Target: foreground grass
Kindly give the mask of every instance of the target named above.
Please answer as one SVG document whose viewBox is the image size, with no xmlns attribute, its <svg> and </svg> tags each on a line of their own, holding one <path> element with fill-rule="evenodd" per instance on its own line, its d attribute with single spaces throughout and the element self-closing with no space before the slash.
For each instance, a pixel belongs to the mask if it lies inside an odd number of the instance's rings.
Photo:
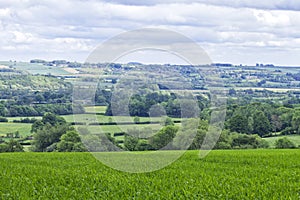
<svg viewBox="0 0 300 200">
<path fill-rule="evenodd" d="M 213 151 L 205 159 L 199 159 L 197 151 L 189 151 L 182 157 L 171 165 L 161 170 L 149 173 L 133 174 L 117 171 L 105 166 L 98 161 L 90 153 L 22 153 L 0 154 L 0 199 L 300 199 L 300 150 L 246 150 L 244 151 Z"/>
</svg>

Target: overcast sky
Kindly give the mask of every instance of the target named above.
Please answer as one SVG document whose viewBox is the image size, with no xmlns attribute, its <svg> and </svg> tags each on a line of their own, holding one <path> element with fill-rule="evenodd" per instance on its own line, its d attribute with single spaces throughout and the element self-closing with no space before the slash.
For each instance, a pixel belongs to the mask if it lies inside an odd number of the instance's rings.
<svg viewBox="0 0 300 200">
<path fill-rule="evenodd" d="M 98 45 L 114 36 L 127 31 L 145 27 L 160 28 L 166 28 L 183 34 L 195 41 L 207 52 L 213 62 L 227 62 L 237 64 L 273 63 L 280 65 L 300 65 L 300 1 L 294 0 L 209 0 L 187 1 L 183 0 L 171 1 L 166 0 L 128 1 L 115 0 L 111 1 L 91 1 L 61 0 L 57 1 L 23 0 L 0 0 L 0 60 L 22 60 L 27 61 L 34 58 L 39 58 L 48 60 L 59 59 L 64 59 L 83 62 Z"/>
</svg>

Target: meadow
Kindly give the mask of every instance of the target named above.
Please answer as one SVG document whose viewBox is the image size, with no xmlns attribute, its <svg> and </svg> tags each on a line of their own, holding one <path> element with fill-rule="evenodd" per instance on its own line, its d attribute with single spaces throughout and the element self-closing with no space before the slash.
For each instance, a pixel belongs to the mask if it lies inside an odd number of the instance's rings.
<svg viewBox="0 0 300 200">
<path fill-rule="evenodd" d="M 0 199 L 300 199 L 300 150 L 226 150 L 224 151 L 213 151 L 206 157 L 202 159 L 198 158 L 199 151 L 188 151 L 179 159 L 170 165 L 160 170 L 146 173 L 128 173 L 114 170 L 102 164 L 89 153 L 6 153 L 0 154 Z"/>
<path fill-rule="evenodd" d="M 15 133 L 17 131 L 19 132 L 20 136 L 26 136 L 30 134 L 31 126 L 31 124 L 21 123 L 0 123 L 0 136 L 6 136 L 7 133 Z"/>
</svg>

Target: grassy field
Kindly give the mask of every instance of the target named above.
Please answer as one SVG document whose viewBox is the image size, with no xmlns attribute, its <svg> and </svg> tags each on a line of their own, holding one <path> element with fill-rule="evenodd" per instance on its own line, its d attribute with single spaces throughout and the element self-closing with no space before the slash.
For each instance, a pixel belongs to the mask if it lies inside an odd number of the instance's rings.
<svg viewBox="0 0 300 200">
<path fill-rule="evenodd" d="M 63 68 L 58 67 L 48 66 L 36 63 L 19 62 L 13 63 L 15 62 L 4 61 L 0 61 L 0 63 L 1 65 L 12 66 L 18 70 L 26 71 L 27 72 L 31 74 L 40 74 L 47 75 L 45 74 L 60 75 L 66 75 L 71 74 L 67 71 L 63 70 Z"/>
<path fill-rule="evenodd" d="M 99 113 L 104 114 L 106 110 L 107 106 L 88 106 L 90 107 L 85 107 L 85 111 L 89 113 Z"/>
<path fill-rule="evenodd" d="M 73 122 L 74 120 L 77 122 L 87 122 L 85 123 L 100 122 L 107 123 L 111 121 L 114 122 L 134 122 L 134 117 L 122 116 L 108 116 L 92 114 L 76 114 L 75 116 L 71 115 L 61 115 L 69 122 Z M 147 122 L 151 121 L 154 122 L 158 122 L 162 121 L 162 118 L 160 117 L 155 117 L 151 118 L 147 117 L 139 117 L 140 122 Z M 175 120 L 180 120 L 180 118 L 172 118 Z"/>
<path fill-rule="evenodd" d="M 28 117 L 5 117 L 7 118 L 9 122 L 13 122 L 13 120 L 19 120 L 27 118 L 31 118 L 29 119 L 33 118 L 38 119 L 42 119 L 42 117 L 40 116 L 30 116 Z"/>
<path fill-rule="evenodd" d="M 96 134 L 102 132 L 116 133 L 121 132 L 125 132 L 129 129 L 138 129 L 140 130 L 144 128 L 151 128 L 152 130 L 156 130 L 156 131 L 163 127 L 162 125 L 158 124 L 142 124 L 140 125 L 134 124 L 130 125 L 110 125 L 92 126 L 87 126 L 87 130 L 88 129 L 92 134 Z M 77 127 L 86 127 L 86 126 L 80 126 L 80 125 Z"/>
<path fill-rule="evenodd" d="M 271 148 L 272 146 L 274 149 L 275 145 L 275 142 L 279 139 L 285 137 L 286 137 L 291 141 L 297 146 L 299 146 L 300 144 L 300 135 L 291 135 L 287 136 L 282 136 L 276 137 L 262 138 L 265 140 L 269 142 Z"/>
<path fill-rule="evenodd" d="M 7 132 L 8 133 L 16 133 L 14 132 L 19 131 L 20 135 L 23 136 L 30 135 L 31 125 L 32 124 L 20 123 L 0 123 L 0 136 L 5 136 Z"/>
<path fill-rule="evenodd" d="M 213 151 L 203 159 L 198 158 L 198 151 L 188 151 L 184 156 L 165 168 L 158 171 L 148 173 L 132 174 L 114 170 L 100 163 L 90 153 L 6 153 L 0 154 L 0 186 L 0 199 L 126 199 L 300 199 L 300 150 L 256 150 L 228 151 Z"/>
</svg>

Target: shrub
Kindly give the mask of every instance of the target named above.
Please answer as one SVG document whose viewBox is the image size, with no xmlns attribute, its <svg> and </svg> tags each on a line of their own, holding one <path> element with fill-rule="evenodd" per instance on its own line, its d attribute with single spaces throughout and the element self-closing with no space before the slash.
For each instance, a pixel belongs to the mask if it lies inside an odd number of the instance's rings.
<svg viewBox="0 0 300 200">
<path fill-rule="evenodd" d="M 0 122 L 8 122 L 8 119 L 4 117 L 0 117 Z"/>
<path fill-rule="evenodd" d="M 275 143 L 275 148 L 279 149 L 283 149 L 296 148 L 296 146 L 293 142 L 288 139 L 288 138 L 285 137 L 283 138 L 278 139 Z"/>
</svg>

